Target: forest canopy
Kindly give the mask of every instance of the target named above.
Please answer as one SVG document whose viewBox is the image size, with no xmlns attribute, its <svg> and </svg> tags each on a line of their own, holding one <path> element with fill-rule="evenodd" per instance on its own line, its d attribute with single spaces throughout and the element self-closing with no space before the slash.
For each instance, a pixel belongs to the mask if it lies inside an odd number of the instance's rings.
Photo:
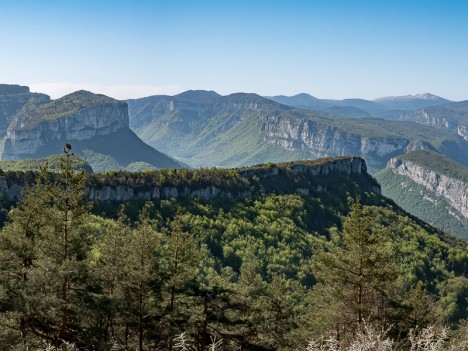
<svg viewBox="0 0 468 351">
<path fill-rule="evenodd" d="M 305 350 L 309 341 L 332 335 L 344 348 L 366 326 L 386 331 L 385 336 L 407 348 L 414 330 L 440 325 L 458 329 L 468 316 L 467 245 L 417 220 L 351 177 L 330 180 L 325 191 L 298 194 L 286 191 L 295 173 L 286 173 L 276 181 L 283 183 L 282 192 L 260 191 L 275 188 L 275 177 L 249 197 L 235 197 L 209 200 L 193 199 L 169 199 L 144 203 L 91 203 L 84 190 L 91 176 L 81 171 L 74 171 L 71 150 L 65 148 L 58 175 L 51 177 L 44 168 L 38 175 L 35 185 L 28 189 L 22 200 L 11 209 L 0 234 L 0 344 L 17 350 L 62 349 L 71 346 L 84 350 L 180 350 L 182 341 L 200 350 L 216 347 L 225 350 Z M 247 186 L 246 180 L 234 171 L 215 170 L 212 175 L 233 180 L 232 187 Z M 194 178 L 194 173 L 183 175 L 186 170 L 161 173 L 182 183 Z"/>
</svg>

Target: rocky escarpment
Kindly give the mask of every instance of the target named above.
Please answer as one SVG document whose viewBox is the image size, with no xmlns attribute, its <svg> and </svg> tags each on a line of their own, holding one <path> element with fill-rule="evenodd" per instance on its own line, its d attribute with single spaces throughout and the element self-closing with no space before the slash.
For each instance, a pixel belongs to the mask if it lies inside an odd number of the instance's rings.
<svg viewBox="0 0 468 351">
<path fill-rule="evenodd" d="M 388 166 L 393 173 L 405 176 L 417 183 L 422 185 L 427 189 L 435 194 L 444 198 L 465 217 L 468 218 L 468 183 L 447 176 L 421 166 L 411 161 L 393 158 L 389 161 Z"/>
<path fill-rule="evenodd" d="M 52 102 L 43 104 L 37 103 L 27 103 L 13 118 L 8 129 L 2 159 L 11 160 L 32 156 L 41 148 L 57 140 L 78 141 L 90 139 L 97 136 L 104 136 L 113 133 L 122 128 L 128 128 L 129 125 L 127 103 L 87 92 L 81 91 Z"/>
<path fill-rule="evenodd" d="M 256 193 L 264 193 L 282 191 L 304 194 L 327 191 L 328 186 L 335 186 L 334 177 L 357 177 L 368 182 L 368 190 L 380 194 L 380 186 L 368 175 L 365 161 L 358 157 L 343 157 L 341 158 L 302 162 L 297 162 L 277 165 L 267 165 L 234 170 L 234 175 L 231 171 L 221 170 L 191 171 L 183 170 L 185 177 L 191 181 L 181 182 L 176 172 L 171 175 L 164 171 L 157 171 L 153 173 L 118 173 L 111 177 L 103 178 L 98 175 L 90 175 L 88 190 L 89 195 L 92 200 L 107 201 L 114 201 L 155 200 L 181 197 L 196 198 L 210 200 L 216 197 L 249 197 Z M 22 181 L 6 173 L 0 176 L 0 194 L 6 199 L 13 201 L 20 199 L 24 186 L 34 183 L 31 177 L 26 181 Z M 195 178 L 194 172 L 198 172 Z"/>
<path fill-rule="evenodd" d="M 460 136 L 465 140 L 468 141 L 468 111 L 453 110 L 445 107 L 433 107 L 431 108 L 421 109 L 408 113 L 400 114 L 400 120 L 413 121 L 439 129 L 446 130 Z"/>
<path fill-rule="evenodd" d="M 371 167 L 380 168 L 384 167 L 389 158 L 405 152 L 405 148 L 409 144 L 409 140 L 405 138 L 393 137 L 367 137 L 356 133 L 344 131 L 335 126 L 324 124 L 313 120 L 296 118 L 281 117 L 273 115 L 263 117 L 262 129 L 265 133 L 266 140 L 275 145 L 280 146 L 288 150 L 305 150 L 319 157 L 324 157 L 346 155 L 364 156 Z"/>
<path fill-rule="evenodd" d="M 0 84 L 0 137 L 3 137 L 6 133 L 12 118 L 26 103 L 32 99 L 38 102 L 43 103 L 50 101 L 50 97 L 43 94 L 31 93 L 27 86 L 12 85 Z"/>
</svg>

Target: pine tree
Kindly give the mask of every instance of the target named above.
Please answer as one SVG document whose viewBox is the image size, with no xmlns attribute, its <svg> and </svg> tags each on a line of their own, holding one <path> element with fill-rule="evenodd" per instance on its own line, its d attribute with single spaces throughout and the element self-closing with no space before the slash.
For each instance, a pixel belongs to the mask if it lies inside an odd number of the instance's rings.
<svg viewBox="0 0 468 351">
<path fill-rule="evenodd" d="M 120 345 L 124 345 L 128 337 L 124 326 L 128 310 L 126 302 L 126 296 L 124 286 L 128 277 L 127 262 L 129 255 L 129 248 L 128 244 L 131 237 L 131 229 L 127 222 L 126 218 L 121 211 L 117 221 L 113 221 L 101 228 L 101 234 L 97 239 L 93 246 L 89 264 L 91 268 L 91 278 L 97 287 L 94 299 L 93 327 L 100 326 L 100 330 L 96 337 L 105 342 L 111 341 L 115 344 Z"/>
<path fill-rule="evenodd" d="M 377 321 L 384 326 L 387 321 L 387 304 L 389 297 L 388 293 L 397 276 L 396 264 L 393 257 L 392 248 L 386 232 L 373 222 L 372 218 L 361 205 L 359 196 L 352 205 L 351 210 L 344 221 L 341 242 L 337 245 L 331 245 L 329 249 L 316 253 L 313 262 L 314 273 L 319 283 L 314 289 L 317 295 L 315 299 L 316 309 L 322 314 L 334 312 L 330 319 L 338 335 L 344 330 L 349 329 L 354 330 L 366 320 L 371 323 Z"/>
<path fill-rule="evenodd" d="M 140 214 L 136 227 L 131 227 L 122 214 L 116 227 L 109 229 L 95 245 L 96 258 L 94 273 L 101 286 L 102 300 L 106 302 L 104 310 L 105 318 L 105 332 L 104 337 L 122 345 L 126 349 L 144 350 L 150 343 L 147 333 L 155 328 L 154 321 L 161 313 L 162 300 L 160 291 L 163 284 L 162 278 L 166 275 L 163 261 L 167 254 L 164 247 L 162 234 L 157 231 L 156 222 L 151 217 L 152 204 L 147 203 Z"/>
<path fill-rule="evenodd" d="M 261 334 L 266 329 L 265 326 L 267 321 L 264 313 L 266 305 L 266 283 L 260 274 L 261 266 L 260 262 L 255 254 L 255 248 L 249 247 L 244 255 L 240 269 L 240 274 L 236 283 L 233 287 L 234 290 L 230 297 L 229 308 L 226 313 L 227 323 L 225 332 L 231 339 L 235 340 L 239 350 L 246 350 L 255 345 L 259 345 L 263 343 L 262 336 L 270 336 Z"/>
<path fill-rule="evenodd" d="M 84 172 L 73 172 L 73 155 L 70 150 L 71 146 L 67 143 L 60 164 L 60 172 L 55 175 L 48 173 L 44 167 L 38 175 L 35 187 L 25 192 L 23 200 L 11 211 L 10 220 L 2 231 L 1 243 L 3 279 L 9 288 L 9 303 L 10 311 L 17 319 L 24 347 L 28 344 L 28 337 L 30 333 L 52 344 L 57 348 L 64 342 L 79 338 L 79 311 L 83 309 L 83 297 L 86 292 L 83 286 L 87 268 L 85 263 L 91 242 L 81 228 L 90 210 L 85 194 L 86 179 Z"/>
<path fill-rule="evenodd" d="M 190 306 L 196 304 L 190 291 L 190 285 L 194 284 L 199 273 L 199 266 L 203 258 L 203 253 L 200 249 L 200 241 L 193 233 L 189 233 L 184 230 L 184 217 L 180 216 L 176 216 L 170 225 L 170 230 L 166 233 L 165 240 L 165 264 L 167 269 L 163 289 L 163 296 L 166 300 L 165 306 L 165 310 L 162 322 L 165 326 L 164 331 L 166 347 L 172 351 L 173 337 L 185 331 L 190 316 L 188 313 Z"/>
</svg>

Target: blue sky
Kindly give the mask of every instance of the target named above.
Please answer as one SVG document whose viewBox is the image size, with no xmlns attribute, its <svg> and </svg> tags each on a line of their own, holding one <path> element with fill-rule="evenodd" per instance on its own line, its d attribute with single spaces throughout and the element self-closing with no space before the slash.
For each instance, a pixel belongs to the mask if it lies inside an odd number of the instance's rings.
<svg viewBox="0 0 468 351">
<path fill-rule="evenodd" d="M 468 100 L 468 0 L 361 0 L 285 0 L 215 1 L 201 0 L 143 1 L 71 0 L 49 1 L 0 0 L 0 82 L 28 85 L 34 90 L 48 93 L 54 98 L 79 89 L 86 89 L 120 98 L 130 98 L 158 94 L 174 94 L 190 89 L 209 89 L 224 94 L 242 91 L 268 95 L 308 93 L 320 98 L 361 97 L 371 99 L 383 96 L 429 92 L 454 100 Z"/>
</svg>

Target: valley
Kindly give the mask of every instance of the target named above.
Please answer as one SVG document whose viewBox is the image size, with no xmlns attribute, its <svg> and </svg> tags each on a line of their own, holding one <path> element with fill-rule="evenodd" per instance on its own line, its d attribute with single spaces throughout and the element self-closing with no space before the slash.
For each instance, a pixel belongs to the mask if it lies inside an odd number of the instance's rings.
<svg viewBox="0 0 468 351">
<path fill-rule="evenodd" d="M 0 112 L 0 351 L 468 351 L 468 111 L 467 80 L 468 1 L 99 1 L 25 1 L 1 1 Z"/>
<path fill-rule="evenodd" d="M 463 164 L 468 166 L 468 142 L 463 138 L 452 131 L 438 129 L 407 121 L 391 121 L 374 118 L 348 118 L 322 111 L 314 111 L 299 109 L 273 102 L 254 94 L 235 94 L 227 96 L 221 96 L 213 92 L 201 91 L 190 91 L 173 97 L 165 96 L 157 96 L 128 101 L 129 105 L 130 126 L 146 142 L 156 148 L 194 167 L 233 167 L 265 162 L 278 162 L 299 159 L 310 159 L 333 156 L 352 155 L 365 157 L 370 169 L 374 171 L 383 168 L 390 158 L 407 151 L 419 148 L 427 148 L 435 150 Z M 179 140 L 183 140 L 182 146 Z"/>
<path fill-rule="evenodd" d="M 421 169 L 396 167 L 409 155 L 423 156 L 425 160 L 433 159 L 441 167 L 463 173 L 468 164 L 468 141 L 464 133 L 468 118 L 465 114 L 465 102 L 453 102 L 431 94 L 423 94 L 382 98 L 373 100 L 353 99 L 335 100 L 315 98 L 307 94 L 266 98 L 255 94 L 240 93 L 223 96 L 213 91 L 189 91 L 173 96 L 155 96 L 121 101 L 102 95 L 80 90 L 53 101 L 45 94 L 31 93 L 28 87 L 2 85 L 0 91 L 0 108 L 3 112 L 2 123 L 7 125 L 0 148 L 2 160 L 24 160 L 19 167 L 12 161 L 2 161 L 4 170 L 38 170 L 38 163 L 32 159 L 61 154 L 64 143 L 71 143 L 75 152 L 93 172 L 120 171 L 147 171 L 161 168 L 242 167 L 271 162 L 275 163 L 299 160 L 311 160 L 323 157 L 354 156 L 365 158 L 368 170 L 381 182 L 384 193 L 409 212 L 459 237 L 466 238 L 466 199 L 453 200 L 447 193 L 467 194 L 465 187 L 449 190 L 453 182 L 442 182 L 436 186 L 429 186 L 427 180 L 420 180 Z M 435 217 L 432 213 L 433 208 L 440 214 Z M 442 177 L 436 172 L 431 177 Z"/>
<path fill-rule="evenodd" d="M 466 122 L 463 105 L 430 95 L 377 99 L 319 100 L 306 95 L 267 98 L 254 94 L 239 93 L 223 96 L 211 91 L 189 91 L 173 96 L 154 96 L 124 101 L 86 91 L 78 91 L 54 100 L 23 87 L 1 85 L 0 108 L 5 128 L 0 153 L 0 190 L 1 196 L 0 285 L 6 298 L 0 317 L 8 325 L 0 335 L 9 345 L 69 344 L 88 349 L 165 347 L 189 330 L 196 344 L 206 344 L 211 329 L 226 343 L 250 350 L 290 350 L 335 329 L 350 339 L 358 329 L 353 320 L 365 313 L 378 325 L 390 325 L 387 335 L 410 335 L 416 326 L 429 327 L 440 320 L 455 330 L 468 316 L 466 293 L 468 222 L 468 141 L 462 131 Z M 357 279 L 334 264 L 361 267 L 373 278 Z M 354 283 L 366 291 L 364 302 L 355 304 Z M 80 269 L 51 275 L 70 264 Z M 45 307 L 50 298 L 61 308 L 55 311 Z M 7 273 L 23 270 L 31 280 Z M 26 259 L 34 264 L 23 266 L 17 258 Z M 71 287 L 57 295 L 63 283 Z M 37 292 L 35 283 L 48 288 Z M 195 310 L 199 320 L 192 319 Z"/>
</svg>

